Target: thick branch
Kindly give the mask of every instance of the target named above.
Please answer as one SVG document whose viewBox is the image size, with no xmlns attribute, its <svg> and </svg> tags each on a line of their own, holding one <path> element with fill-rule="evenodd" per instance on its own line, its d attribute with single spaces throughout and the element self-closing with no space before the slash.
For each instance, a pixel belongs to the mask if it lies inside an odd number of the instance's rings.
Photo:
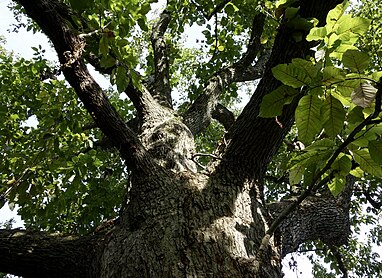
<svg viewBox="0 0 382 278">
<path fill-rule="evenodd" d="M 257 14 L 254 19 L 254 27 L 248 47 L 247 51 L 239 61 L 228 67 L 216 73 L 213 77 L 208 80 L 203 94 L 199 96 L 184 115 L 184 119 L 186 124 L 194 135 L 199 133 L 209 126 L 212 118 L 212 113 L 215 109 L 219 97 L 225 88 L 234 82 L 238 82 L 258 79 L 261 78 L 264 68 L 264 64 L 263 59 L 260 59 L 254 68 L 251 64 L 255 58 L 260 48 L 260 38 L 264 24 L 265 16 L 262 14 Z M 255 37 L 254 32 L 258 32 Z"/>
<path fill-rule="evenodd" d="M 51 40 L 57 52 L 65 76 L 67 80 L 75 90 L 77 94 L 93 118 L 97 125 L 119 150 L 127 165 L 132 169 L 146 163 L 148 159 L 142 146 L 132 130 L 128 128 L 126 124 L 110 103 L 107 97 L 100 87 L 89 73 L 81 56 L 85 45 L 83 40 L 71 30 L 71 28 L 66 19 L 61 16 L 60 10 L 67 9 L 65 5 L 57 1 L 31 0 L 20 0 L 19 2 L 25 9 L 27 14 L 34 19 L 44 32 Z"/>
<path fill-rule="evenodd" d="M 227 130 L 231 127 L 235 120 L 235 117 L 233 113 L 224 106 L 218 103 L 212 113 L 212 117 L 223 125 L 226 130 Z"/>
<path fill-rule="evenodd" d="M 172 107 L 171 89 L 169 79 L 169 65 L 168 54 L 169 50 L 167 45 L 165 39 L 164 35 L 167 29 L 169 23 L 171 19 L 170 13 L 165 9 L 161 14 L 159 20 L 153 27 L 151 38 L 152 45 L 154 53 L 155 75 L 155 80 L 152 94 L 158 101 L 161 104 L 168 107 Z"/>
<path fill-rule="evenodd" d="M 294 58 L 298 57 L 305 58 L 310 52 L 311 44 L 304 40 L 297 42 L 291 38 L 291 34 L 292 30 L 285 25 L 281 25 L 275 38 L 274 45 L 263 76 L 253 95 L 241 114 L 225 137 L 226 146 L 220 145 L 219 153 L 223 153 L 228 165 L 233 162 L 237 165 L 238 170 L 247 172 L 248 178 L 261 178 L 268 164 L 271 160 L 294 122 L 294 113 L 298 103 L 298 97 L 289 105 L 284 108 L 282 116 L 276 120 L 263 118 L 258 117 L 260 104 L 264 95 L 271 92 L 282 84 L 274 78 L 271 69 L 275 66 L 281 63 L 288 63 Z M 318 19 L 321 25 L 325 22 L 326 14 L 337 4 L 341 2 L 340 0 L 325 1 L 325 2 L 319 0 L 311 1 L 300 1 L 300 15 L 305 18 L 314 17 Z M 245 165 L 245 169 L 239 165 Z"/>
<path fill-rule="evenodd" d="M 0 272 L 29 277 L 94 277 L 94 273 L 99 250 L 95 249 L 103 246 L 97 244 L 97 236 L 82 237 L 69 235 L 47 234 L 42 232 L 19 230 L 0 230 Z"/>
</svg>

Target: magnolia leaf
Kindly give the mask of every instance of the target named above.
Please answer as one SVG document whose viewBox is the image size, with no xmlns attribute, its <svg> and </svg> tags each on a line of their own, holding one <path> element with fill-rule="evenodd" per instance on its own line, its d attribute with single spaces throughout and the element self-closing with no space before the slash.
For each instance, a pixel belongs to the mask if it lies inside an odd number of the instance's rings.
<svg viewBox="0 0 382 278">
<path fill-rule="evenodd" d="M 292 168 L 289 172 L 289 183 L 292 185 L 299 184 L 301 182 L 305 169 L 306 168 L 301 165 L 297 165 L 299 166 Z"/>
<path fill-rule="evenodd" d="M 327 34 L 326 28 L 324 27 L 315 27 L 311 29 L 310 32 L 306 37 L 306 39 L 307 41 L 320 40 L 324 39 Z"/>
<path fill-rule="evenodd" d="M 356 167 L 356 168 L 350 171 L 349 174 L 350 174 L 355 177 L 358 178 L 363 178 L 364 176 L 364 172 L 360 167 Z"/>
<path fill-rule="evenodd" d="M 342 61 L 344 65 L 344 66 L 350 68 L 350 69 L 358 72 L 359 73 L 363 71 L 368 67 L 370 60 L 370 58 L 368 54 L 361 52 L 357 50 L 348 50 L 343 54 Z"/>
<path fill-rule="evenodd" d="M 382 165 L 382 141 L 378 140 L 373 140 L 369 142 L 368 147 L 371 158 L 377 163 L 381 165 Z"/>
<path fill-rule="evenodd" d="M 355 161 L 359 164 L 361 169 L 366 172 L 373 175 L 378 177 L 382 177 L 382 169 L 380 165 L 372 159 L 367 149 L 363 149 L 359 150 L 353 150 L 353 154 Z"/>
<path fill-rule="evenodd" d="M 296 124 L 298 129 L 298 136 L 300 140 L 306 145 L 310 143 L 317 134 L 321 131 L 322 127 L 320 116 L 320 111 L 322 103 L 317 96 L 307 95 L 302 98 L 299 103 L 295 113 Z"/>
<path fill-rule="evenodd" d="M 353 17 L 350 15 L 344 15 L 339 19 L 338 23 L 338 27 L 336 31 L 337 34 L 345 33 L 346 32 L 350 32 L 355 33 L 360 35 L 365 33 L 368 29 L 371 21 L 365 18 L 357 17 Z"/>
<path fill-rule="evenodd" d="M 116 71 L 116 81 L 117 89 L 119 93 L 123 92 L 127 87 L 129 83 L 129 79 L 127 75 L 126 69 L 122 66 L 119 66 Z"/>
<path fill-rule="evenodd" d="M 376 96 L 377 89 L 367 83 L 363 83 L 352 92 L 351 96 L 352 102 L 358 106 L 365 108 L 370 106 L 370 105 L 374 100 Z"/>
<path fill-rule="evenodd" d="M 298 58 L 294 58 L 296 59 L 292 59 L 292 64 L 296 66 L 297 68 L 302 69 L 305 71 L 305 72 L 309 77 L 312 80 L 316 77 L 318 72 L 319 72 L 319 67 L 314 65 L 312 62 L 304 59 Z"/>
<path fill-rule="evenodd" d="M 294 88 L 298 88 L 302 86 L 307 85 L 311 82 L 311 80 L 304 70 L 297 67 L 292 64 L 280 64 L 272 68 L 272 72 L 275 78 L 279 80 L 284 84 L 290 86 Z"/>
<path fill-rule="evenodd" d="M 336 197 L 342 192 L 345 187 L 346 183 L 346 178 L 342 177 L 336 177 L 328 183 L 328 187 L 334 197 Z"/>
<path fill-rule="evenodd" d="M 331 166 L 331 169 L 337 174 L 341 176 L 345 176 L 348 175 L 351 170 L 352 166 L 352 162 L 348 155 L 341 153 Z"/>
<path fill-rule="evenodd" d="M 328 66 L 323 69 L 323 78 L 322 82 L 326 85 L 331 85 L 329 84 L 335 83 L 340 81 L 345 80 L 345 77 L 342 70 L 333 66 Z"/>
<path fill-rule="evenodd" d="M 101 38 L 99 44 L 99 52 L 103 55 L 107 55 L 109 51 L 109 38 L 104 34 Z"/>
<path fill-rule="evenodd" d="M 327 32 L 329 33 L 332 31 L 333 27 L 344 13 L 347 6 L 347 3 L 341 3 L 343 4 L 338 4 L 335 8 L 330 11 L 329 12 L 327 16 L 326 20 L 327 26 L 326 24 Z"/>
<path fill-rule="evenodd" d="M 264 96 L 260 108 L 260 112 L 259 116 L 267 118 L 268 117 L 275 117 L 281 115 L 283 106 L 287 104 L 290 104 L 294 97 L 298 92 L 294 89 L 286 85 L 282 85 L 275 90 L 268 94 Z"/>
<path fill-rule="evenodd" d="M 321 110 L 323 125 L 325 132 L 329 137 L 334 138 L 340 133 L 343 127 L 346 114 L 346 112 L 341 102 L 337 99 L 331 95 L 329 95 L 324 102 Z"/>
</svg>

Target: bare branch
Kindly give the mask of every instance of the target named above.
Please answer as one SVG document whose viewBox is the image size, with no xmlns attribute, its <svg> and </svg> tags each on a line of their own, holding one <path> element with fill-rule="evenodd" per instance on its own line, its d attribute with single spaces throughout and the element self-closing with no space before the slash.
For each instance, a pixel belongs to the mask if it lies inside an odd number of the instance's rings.
<svg viewBox="0 0 382 278">
<path fill-rule="evenodd" d="M 171 19 L 170 13 L 165 9 L 161 14 L 157 23 L 153 27 L 151 38 L 152 45 L 154 53 L 155 75 L 155 80 L 152 94 L 158 101 L 161 104 L 168 107 L 172 107 L 171 89 L 170 85 L 169 76 L 169 62 L 168 55 L 169 50 L 164 35 L 167 29 L 169 23 Z"/>
<path fill-rule="evenodd" d="M 250 65 L 256 57 L 257 54 L 260 49 L 260 38 L 265 18 L 264 14 L 257 14 L 254 19 L 256 31 L 252 31 L 251 39 L 250 40 L 247 51 L 240 60 L 232 65 L 221 70 L 208 80 L 203 94 L 199 96 L 184 115 L 185 122 L 193 134 L 197 134 L 206 128 L 210 124 L 212 117 L 212 113 L 215 109 L 218 99 L 224 88 L 234 82 L 239 82 L 243 81 L 254 80 L 262 76 L 265 64 L 265 60 L 270 56 L 264 56 L 254 67 Z M 258 28 L 260 32 L 255 35 Z"/>
<path fill-rule="evenodd" d="M 216 120 L 222 124 L 227 131 L 230 127 L 231 127 L 235 120 L 235 117 L 233 113 L 224 106 L 222 104 L 218 103 L 212 113 L 212 118 Z"/>
</svg>

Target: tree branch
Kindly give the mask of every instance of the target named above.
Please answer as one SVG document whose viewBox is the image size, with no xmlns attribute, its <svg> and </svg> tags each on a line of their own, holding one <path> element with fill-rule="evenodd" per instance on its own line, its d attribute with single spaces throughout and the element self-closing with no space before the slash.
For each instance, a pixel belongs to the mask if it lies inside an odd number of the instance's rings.
<svg viewBox="0 0 382 278">
<path fill-rule="evenodd" d="M 227 131 L 230 127 L 231 127 L 235 120 L 235 117 L 233 113 L 224 106 L 222 104 L 218 103 L 212 113 L 212 118 L 216 120 L 222 124 Z"/>
<path fill-rule="evenodd" d="M 100 87 L 95 81 L 88 71 L 82 57 L 85 45 L 84 41 L 76 34 L 72 30 L 66 19 L 62 17 L 60 11 L 68 8 L 63 4 L 57 1 L 32 0 L 21 0 L 17 1 L 25 8 L 27 14 L 34 19 L 44 32 L 51 40 L 57 52 L 66 79 L 75 90 L 77 94 L 93 118 L 97 125 L 108 138 L 110 138 L 113 144 L 120 152 L 126 163 L 132 170 L 138 168 L 142 165 L 148 163 L 149 160 L 143 147 L 133 132 L 126 124 L 109 101 L 107 97 Z"/>
<path fill-rule="evenodd" d="M 154 53 L 155 79 L 153 86 L 152 94 L 157 101 L 161 104 L 168 107 L 172 107 L 171 89 L 170 85 L 169 68 L 169 60 L 168 55 L 169 50 L 164 35 L 167 29 L 169 23 L 171 19 L 170 13 L 165 9 L 161 14 L 157 23 L 153 27 L 151 35 L 151 41 Z"/>
<path fill-rule="evenodd" d="M 263 14 L 256 14 L 254 20 L 253 29 L 247 51 L 238 62 L 216 73 L 213 77 L 208 80 L 203 94 L 199 96 L 184 115 L 184 121 L 194 135 L 199 133 L 209 126 L 212 118 L 212 113 L 215 109 L 218 99 L 224 88 L 234 82 L 246 81 L 261 78 L 265 64 L 262 58 L 258 62 L 253 68 L 251 65 L 257 54 L 260 48 L 260 39 L 264 23 L 265 17 Z M 259 32 L 255 36 L 255 32 Z"/>
<path fill-rule="evenodd" d="M 28 277 L 93 277 L 97 260 L 96 255 L 99 250 L 96 248 L 102 248 L 102 244 L 96 242 L 102 238 L 99 236 L 83 236 L 83 237 L 71 235 L 48 234 L 41 232 L 35 231 L 17 230 L 0 230 L 0 268 L 1 272 Z"/>
<path fill-rule="evenodd" d="M 208 14 L 204 12 L 203 7 L 194 1 L 191 1 L 192 4 L 194 4 L 198 11 L 201 12 L 204 17 L 208 20 L 209 20 L 215 15 L 221 11 L 226 5 L 226 4 L 230 2 L 229 0 L 225 0 L 219 4 Z"/>
</svg>

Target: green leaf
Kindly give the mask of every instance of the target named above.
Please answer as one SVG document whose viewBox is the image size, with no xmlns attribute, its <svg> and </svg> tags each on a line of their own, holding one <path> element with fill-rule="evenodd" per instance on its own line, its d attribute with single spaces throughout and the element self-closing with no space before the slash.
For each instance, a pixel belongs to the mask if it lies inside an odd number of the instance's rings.
<svg viewBox="0 0 382 278">
<path fill-rule="evenodd" d="M 353 176 L 357 178 L 363 178 L 364 176 L 364 172 L 360 167 L 356 167 L 356 168 L 350 171 L 349 173 Z"/>
<path fill-rule="evenodd" d="M 321 110 L 322 114 L 323 125 L 325 132 L 329 137 L 334 138 L 340 133 L 343 127 L 346 114 L 346 112 L 341 102 L 337 99 L 331 95 L 328 95 L 322 106 Z"/>
<path fill-rule="evenodd" d="M 316 27 L 312 28 L 306 38 L 307 41 L 320 40 L 322 40 L 326 37 L 327 33 L 327 32 L 325 27 Z"/>
<path fill-rule="evenodd" d="M 327 25 L 326 28 L 330 30 L 328 30 L 330 33 L 332 28 L 333 30 L 333 27 L 341 17 L 344 13 L 347 6 L 347 3 L 341 3 L 343 4 L 338 4 L 335 8 L 330 11 L 329 12 L 327 16 L 326 21 Z"/>
<path fill-rule="evenodd" d="M 352 162 L 348 155 L 341 153 L 331 166 L 331 168 L 337 175 L 344 176 L 348 175 L 351 170 L 352 166 Z"/>
<path fill-rule="evenodd" d="M 342 70 L 333 66 L 328 66 L 323 69 L 323 78 L 322 82 L 326 85 L 331 85 L 329 84 L 335 83 L 340 81 L 345 80 L 345 77 Z"/>
<path fill-rule="evenodd" d="M 103 55 L 107 55 L 109 51 L 109 44 L 108 46 L 109 41 L 108 37 L 104 34 L 101 38 L 99 44 L 99 53 L 101 53 Z"/>
<path fill-rule="evenodd" d="M 301 165 L 297 165 L 299 166 L 292 168 L 289 172 L 289 183 L 292 185 L 298 184 L 301 182 L 303 175 L 305 171 L 305 167 Z"/>
<path fill-rule="evenodd" d="M 359 84 L 361 85 L 355 89 L 351 95 L 352 102 L 358 106 L 362 107 L 363 108 L 369 107 L 370 105 L 374 100 L 376 96 L 377 89 L 370 85 L 371 84 L 364 83 L 363 84 Z"/>
<path fill-rule="evenodd" d="M 382 169 L 380 165 L 372 159 L 367 149 L 363 149 L 359 150 L 353 150 L 353 154 L 355 161 L 359 164 L 361 169 L 366 172 L 373 175 L 378 177 L 382 177 Z"/>
<path fill-rule="evenodd" d="M 373 140 L 369 142 L 368 147 L 371 158 L 377 163 L 381 165 L 382 165 L 382 141 L 378 140 Z"/>
<path fill-rule="evenodd" d="M 368 30 L 370 24 L 370 20 L 364 18 L 358 17 L 353 17 L 350 15 L 343 15 L 338 22 L 338 27 L 336 31 L 337 34 L 345 33 L 346 32 L 350 32 L 362 35 L 363 34 Z"/>
<path fill-rule="evenodd" d="M 148 31 L 149 29 L 146 23 L 146 20 L 143 18 L 139 18 L 137 21 L 138 24 L 140 28 L 144 31 Z"/>
<path fill-rule="evenodd" d="M 320 69 L 317 65 L 315 65 L 310 61 L 303 59 L 299 58 L 295 58 L 293 59 L 292 60 L 292 64 L 298 68 L 301 69 L 303 69 L 307 75 L 308 75 L 310 80 L 313 80 L 317 75 Z"/>
<path fill-rule="evenodd" d="M 328 183 L 328 187 L 334 197 L 336 197 L 342 192 L 345 187 L 346 183 L 346 178 L 342 177 L 336 177 Z"/>
<path fill-rule="evenodd" d="M 275 78 L 279 80 L 284 84 L 290 86 L 294 88 L 298 88 L 305 85 L 309 85 L 311 81 L 311 80 L 304 70 L 296 67 L 295 65 L 291 64 L 280 64 L 272 68 L 272 72 Z"/>
<path fill-rule="evenodd" d="M 127 75 L 126 69 L 122 66 L 119 66 L 117 69 L 116 74 L 116 83 L 118 92 L 123 92 L 127 87 L 129 83 L 129 79 Z"/>
<path fill-rule="evenodd" d="M 307 95 L 302 98 L 299 103 L 295 113 L 296 123 L 298 130 L 298 136 L 300 140 L 305 144 L 309 144 L 320 131 L 321 131 L 322 127 L 320 116 L 320 111 L 322 103 L 317 96 Z"/>
<path fill-rule="evenodd" d="M 343 54 L 342 61 L 345 67 L 347 67 L 352 70 L 356 71 L 359 73 L 363 72 L 368 66 L 370 61 L 370 58 L 368 54 L 361 52 L 357 50 L 348 50 Z"/>
<path fill-rule="evenodd" d="M 284 105 L 290 104 L 293 99 L 298 93 L 295 89 L 285 85 L 282 85 L 275 90 L 268 94 L 264 96 L 260 108 L 260 112 L 259 116 L 265 118 L 270 117 L 274 117 L 278 116 L 282 114 L 282 110 Z"/>
</svg>

